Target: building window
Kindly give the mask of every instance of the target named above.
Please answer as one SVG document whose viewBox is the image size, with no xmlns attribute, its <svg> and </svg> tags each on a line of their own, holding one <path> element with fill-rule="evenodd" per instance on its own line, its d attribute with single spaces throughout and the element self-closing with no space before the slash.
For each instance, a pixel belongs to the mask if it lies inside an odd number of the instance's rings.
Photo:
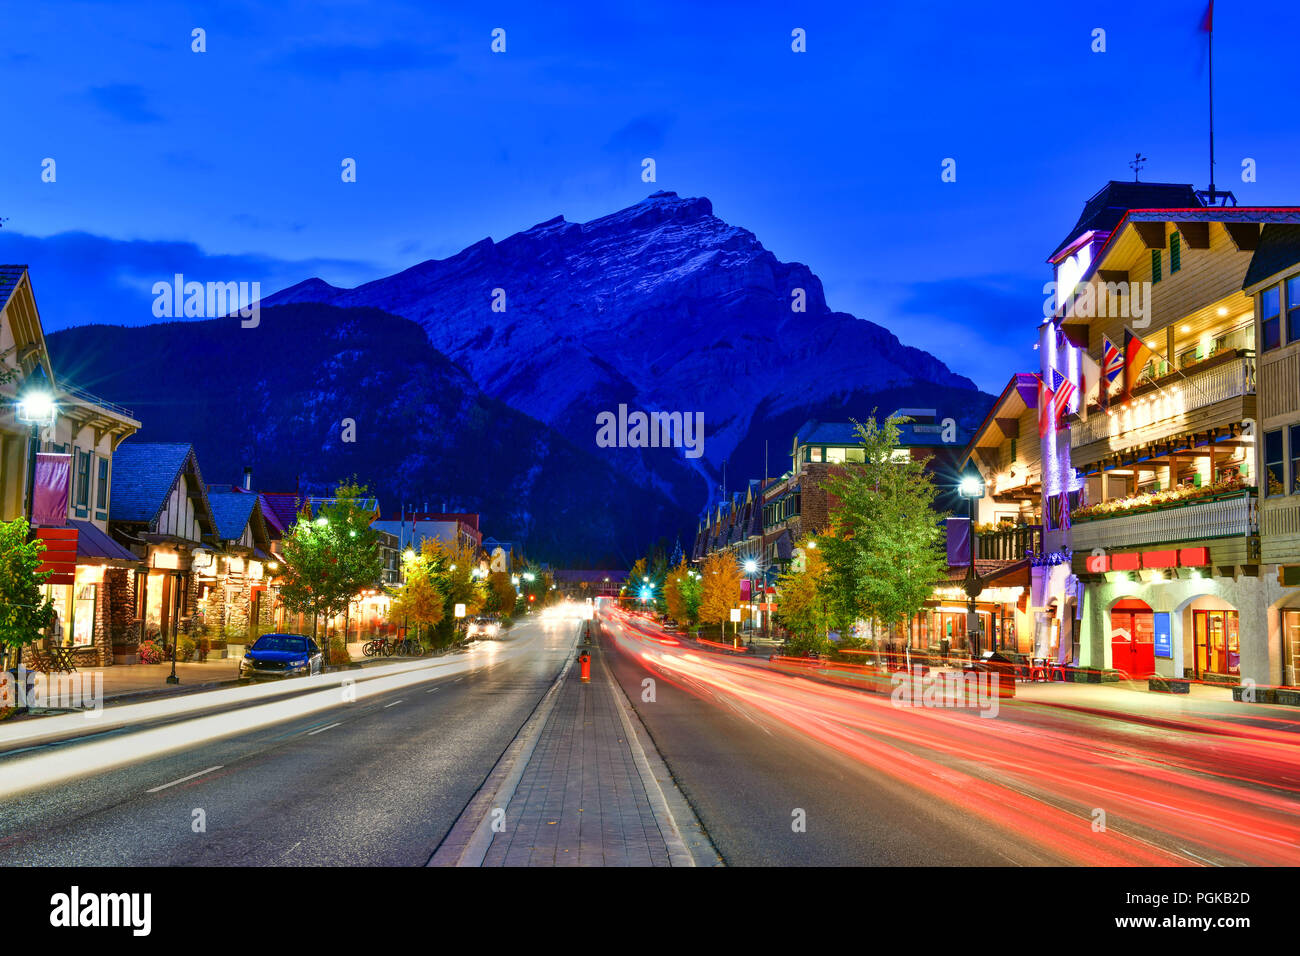
<svg viewBox="0 0 1300 956">
<path fill-rule="evenodd" d="M 1285 465 L 1285 459 L 1283 447 L 1283 433 L 1281 429 L 1266 432 L 1264 437 L 1265 471 L 1266 482 L 1265 491 L 1266 497 L 1286 494 Z"/>
<path fill-rule="evenodd" d="M 101 510 L 107 509 L 108 501 L 109 460 L 101 456 L 98 460 L 98 476 L 96 488 L 96 509 Z"/>
<path fill-rule="evenodd" d="M 1170 274 L 1172 275 L 1180 270 L 1181 266 L 1181 240 L 1179 232 L 1174 232 L 1170 237 Z"/>
<path fill-rule="evenodd" d="M 1161 281 L 1161 250 L 1157 249 L 1151 249 L 1152 280 L 1153 284 Z"/>
<path fill-rule="evenodd" d="M 1300 275 L 1287 280 L 1286 289 L 1287 323 L 1287 342 L 1293 342 L 1300 341 Z"/>
<path fill-rule="evenodd" d="M 1280 293 L 1280 286 L 1274 286 L 1264 290 L 1260 294 L 1260 311 L 1263 337 L 1262 348 L 1267 351 L 1281 346 Z"/>
<path fill-rule="evenodd" d="M 843 463 L 845 460 L 845 449 L 841 448 L 826 448 L 826 463 Z"/>
<path fill-rule="evenodd" d="M 76 449 L 77 466 L 76 485 L 76 505 L 78 509 L 86 509 L 89 503 L 91 455 Z"/>
<path fill-rule="evenodd" d="M 1292 485 L 1292 494 L 1300 494 L 1300 424 L 1289 425 L 1289 436 L 1291 460 L 1291 469 L 1290 473 Z"/>
</svg>

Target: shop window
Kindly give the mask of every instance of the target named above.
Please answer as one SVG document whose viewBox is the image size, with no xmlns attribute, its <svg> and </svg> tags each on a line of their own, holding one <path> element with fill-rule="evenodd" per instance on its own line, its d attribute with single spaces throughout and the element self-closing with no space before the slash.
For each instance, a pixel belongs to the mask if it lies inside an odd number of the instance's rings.
<svg viewBox="0 0 1300 956">
<path fill-rule="evenodd" d="M 1264 290 L 1260 294 L 1260 312 L 1262 328 L 1262 349 L 1266 351 L 1281 346 L 1280 286 L 1274 286 Z"/>
<path fill-rule="evenodd" d="M 1266 481 L 1265 490 L 1265 496 L 1274 496 L 1286 494 L 1285 463 L 1283 433 L 1281 429 L 1266 432 L 1264 436 L 1265 474 Z"/>
<path fill-rule="evenodd" d="M 861 447 L 857 448 L 845 449 L 845 461 L 852 463 L 865 463 L 865 450 Z"/>
<path fill-rule="evenodd" d="M 1300 686 L 1300 611 L 1294 610 L 1282 611 L 1283 667 L 1283 681 L 1288 686 Z"/>
<path fill-rule="evenodd" d="M 1234 676 L 1239 675 L 1240 654 L 1238 624 L 1238 613 L 1234 610 L 1193 610 L 1193 632 L 1197 679 L 1206 674 Z"/>
<path fill-rule="evenodd" d="M 826 448 L 826 463 L 843 463 L 845 460 L 845 449 L 841 448 Z"/>
</svg>

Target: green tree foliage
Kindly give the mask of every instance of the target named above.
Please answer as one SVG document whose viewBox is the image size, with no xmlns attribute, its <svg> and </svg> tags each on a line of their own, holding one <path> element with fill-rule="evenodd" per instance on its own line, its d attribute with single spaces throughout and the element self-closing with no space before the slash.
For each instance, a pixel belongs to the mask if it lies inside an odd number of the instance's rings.
<svg viewBox="0 0 1300 956">
<path fill-rule="evenodd" d="M 899 426 L 908 419 L 891 416 L 878 425 L 874 415 L 864 424 L 855 422 L 857 435 L 865 453 L 863 463 L 846 463 L 828 480 L 828 490 L 840 503 L 831 516 L 831 534 L 818 543 L 828 569 L 825 579 L 833 613 L 891 626 L 900 625 L 922 608 L 947 567 L 942 535 L 934 505 L 937 490 L 925 468 L 928 459 L 916 459 L 899 451 Z"/>
<path fill-rule="evenodd" d="M 44 596 L 42 587 L 50 572 L 37 572 L 45 549 L 44 541 L 36 540 L 28 541 L 29 527 L 25 519 L 20 518 L 6 523 L 0 521 L 0 646 L 16 649 L 20 661 L 22 648 L 38 639 L 41 631 L 52 623 L 53 603 Z"/>
<path fill-rule="evenodd" d="M 664 598 L 669 616 L 681 624 L 693 626 L 698 622 L 702 592 L 702 581 L 684 560 L 667 574 L 664 586 Z"/>
<path fill-rule="evenodd" d="M 344 611 L 360 591 L 379 582 L 383 566 L 377 533 L 371 526 L 374 514 L 360 505 L 367 488 L 352 482 L 343 482 L 336 490 L 334 499 L 320 506 L 314 515 L 306 504 L 284 542 L 285 582 L 280 591 L 281 602 L 292 612 L 313 614 L 314 621 L 331 619 Z"/>
</svg>

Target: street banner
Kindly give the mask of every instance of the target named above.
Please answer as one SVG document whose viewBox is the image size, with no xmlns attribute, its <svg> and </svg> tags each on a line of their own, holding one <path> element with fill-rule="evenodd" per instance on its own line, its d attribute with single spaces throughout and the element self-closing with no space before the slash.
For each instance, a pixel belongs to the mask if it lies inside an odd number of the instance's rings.
<svg viewBox="0 0 1300 956">
<path fill-rule="evenodd" d="M 71 462 L 71 456 L 66 454 L 37 453 L 33 494 L 33 525 L 63 527 L 66 523 Z"/>
<path fill-rule="evenodd" d="M 950 566 L 962 566 L 969 565 L 971 552 L 971 530 L 969 518 L 949 517 L 946 522 L 947 561 Z"/>
</svg>

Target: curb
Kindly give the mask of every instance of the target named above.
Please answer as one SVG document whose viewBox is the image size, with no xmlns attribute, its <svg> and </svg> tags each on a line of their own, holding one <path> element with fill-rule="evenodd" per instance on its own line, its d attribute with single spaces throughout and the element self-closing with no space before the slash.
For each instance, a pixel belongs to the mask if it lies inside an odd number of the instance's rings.
<svg viewBox="0 0 1300 956">
<path fill-rule="evenodd" d="M 602 648 L 600 666 L 605 677 L 613 687 L 613 694 L 642 782 L 666 843 L 671 865 L 675 867 L 720 866 L 725 865 L 698 818 L 677 785 L 670 771 L 619 682 L 606 665 Z"/>
<path fill-rule="evenodd" d="M 507 805 L 513 797 L 531 758 L 563 685 L 574 663 L 579 631 L 575 636 L 565 664 L 547 692 L 512 740 L 442 841 L 430 856 L 427 867 L 480 867 L 495 837 L 490 824 L 493 810 Z"/>
</svg>

